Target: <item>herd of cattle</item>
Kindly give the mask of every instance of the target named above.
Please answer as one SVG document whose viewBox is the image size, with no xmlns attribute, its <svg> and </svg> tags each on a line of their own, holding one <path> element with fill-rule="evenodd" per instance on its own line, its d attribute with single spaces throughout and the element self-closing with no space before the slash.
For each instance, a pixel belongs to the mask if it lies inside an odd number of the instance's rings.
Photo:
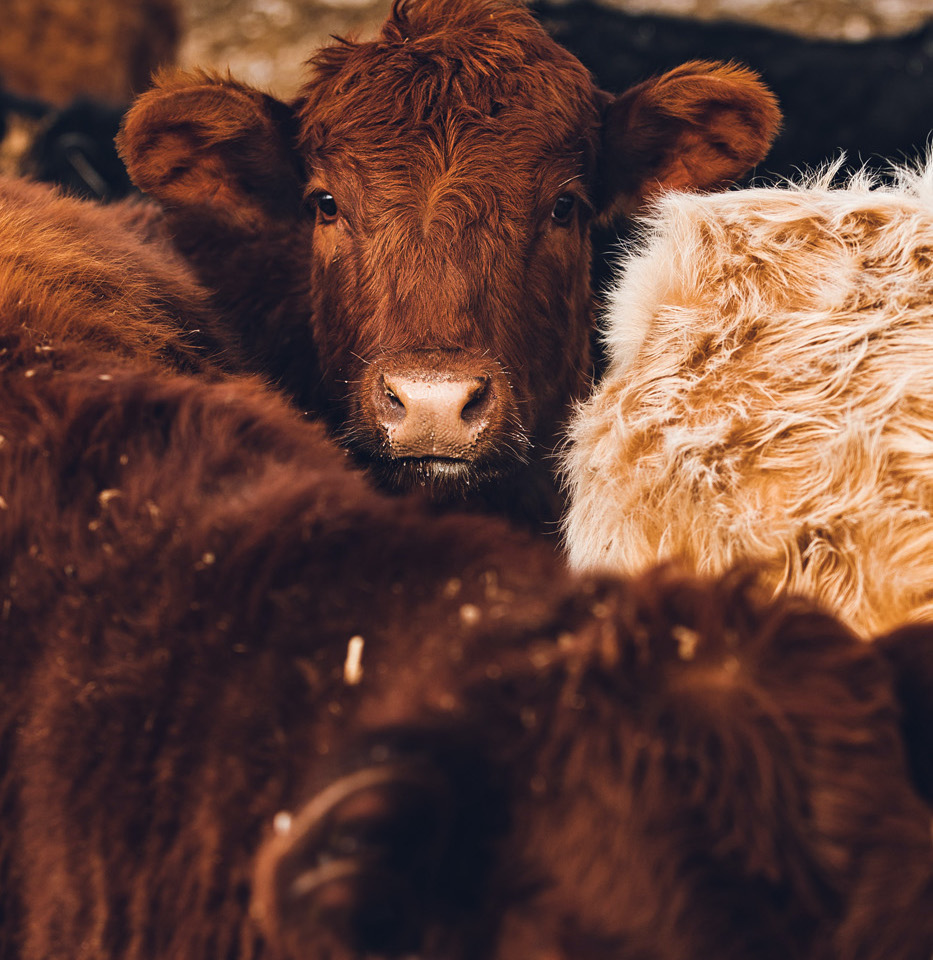
<svg viewBox="0 0 933 960">
<path fill-rule="evenodd" d="M 212 72 L 163 71 L 127 111 L 116 143 L 139 196 L 106 205 L 24 179 L 0 178 L 0 960 L 283 960 L 418 957 L 433 960 L 929 960 L 933 954 L 933 390 L 933 166 L 840 184 L 837 167 L 798 185 L 725 190 L 763 161 L 782 124 L 776 99 L 754 71 L 735 63 L 695 59 L 612 95 L 520 5 L 504 0 L 398 0 L 376 41 L 334 41 L 310 59 L 305 87 L 289 103 Z M 632 236 L 610 291 L 593 290 L 594 235 L 624 225 Z"/>
</svg>

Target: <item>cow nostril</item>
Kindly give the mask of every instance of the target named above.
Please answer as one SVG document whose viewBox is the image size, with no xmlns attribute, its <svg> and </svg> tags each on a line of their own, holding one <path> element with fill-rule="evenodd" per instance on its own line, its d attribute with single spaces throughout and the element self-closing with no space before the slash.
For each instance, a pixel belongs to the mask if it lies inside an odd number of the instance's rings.
<svg viewBox="0 0 933 960">
<path fill-rule="evenodd" d="M 381 383 L 377 386 L 373 396 L 380 417 L 387 423 L 397 424 L 404 420 L 408 413 L 406 392 L 395 382 L 383 376 Z"/>
<path fill-rule="evenodd" d="M 470 391 L 460 414 L 461 420 L 469 424 L 485 416 L 488 407 L 489 393 L 489 378 L 484 376 L 478 379 L 477 383 Z"/>
</svg>

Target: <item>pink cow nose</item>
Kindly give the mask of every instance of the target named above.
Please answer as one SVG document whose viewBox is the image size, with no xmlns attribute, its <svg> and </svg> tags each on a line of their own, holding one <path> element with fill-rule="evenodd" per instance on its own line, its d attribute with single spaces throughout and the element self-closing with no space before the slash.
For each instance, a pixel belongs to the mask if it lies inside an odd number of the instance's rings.
<svg viewBox="0 0 933 960">
<path fill-rule="evenodd" d="M 399 372 L 385 374 L 376 385 L 376 402 L 377 414 L 386 431 L 393 457 L 432 457 L 456 459 L 471 459 L 496 407 L 496 388 L 490 376 L 451 376 Z"/>
</svg>

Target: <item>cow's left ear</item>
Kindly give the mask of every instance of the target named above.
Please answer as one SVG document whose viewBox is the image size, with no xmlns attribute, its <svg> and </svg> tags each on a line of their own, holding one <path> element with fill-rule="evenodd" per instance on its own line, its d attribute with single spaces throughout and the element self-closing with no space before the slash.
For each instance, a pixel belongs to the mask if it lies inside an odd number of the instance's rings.
<svg viewBox="0 0 933 960">
<path fill-rule="evenodd" d="M 605 108 L 599 171 L 599 207 L 603 223 L 618 216 L 635 216 L 652 197 L 664 190 L 702 190 L 723 187 L 746 173 L 766 155 L 780 127 L 781 115 L 776 98 L 753 71 L 741 65 L 694 61 L 646 81 L 609 100 Z"/>
<path fill-rule="evenodd" d="M 169 72 L 158 77 L 153 88 L 138 98 L 129 111 L 116 142 L 135 186 L 161 203 L 168 213 L 197 211 L 211 221 L 246 230 L 259 230 L 267 223 L 299 216 L 302 199 L 302 167 L 294 145 L 296 126 L 291 109 L 273 97 L 229 79 L 202 73 Z"/>
</svg>

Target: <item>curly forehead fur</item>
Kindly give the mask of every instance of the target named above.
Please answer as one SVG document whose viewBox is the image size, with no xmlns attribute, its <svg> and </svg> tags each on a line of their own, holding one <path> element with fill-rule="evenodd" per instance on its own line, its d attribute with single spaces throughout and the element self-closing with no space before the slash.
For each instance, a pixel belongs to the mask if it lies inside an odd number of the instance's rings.
<svg viewBox="0 0 933 960">
<path fill-rule="evenodd" d="M 662 200 L 646 227 L 646 243 L 628 260 L 605 317 L 605 336 L 613 362 L 602 386 L 576 416 L 565 467 L 573 502 L 564 528 L 573 566 L 633 570 L 660 558 L 678 557 L 702 572 L 718 571 L 745 557 L 766 562 L 774 586 L 805 592 L 827 603 L 865 634 L 933 613 L 933 302 L 933 162 L 922 170 L 901 170 L 887 186 L 859 174 L 842 190 L 828 187 L 838 167 L 799 185 L 700 197 L 673 193 Z"/>
<path fill-rule="evenodd" d="M 550 196 L 563 180 L 577 180 L 592 164 L 599 122 L 598 97 L 588 73 L 576 59 L 556 45 L 521 6 L 499 0 L 412 2 L 399 1 L 377 40 L 365 43 L 337 42 L 311 59 L 309 80 L 296 104 L 301 126 L 301 146 L 313 177 L 308 190 L 339 184 L 339 205 L 352 207 L 360 221 L 390 229 L 393 249 L 415 250 L 430 240 L 419 256 L 426 256 L 442 242 L 461 244 L 477 223 L 497 232 L 510 247 L 519 246 L 529 207 L 542 192 Z M 471 262 L 478 263 L 492 252 L 469 245 Z M 359 162 L 378 155 L 378 166 Z"/>
<path fill-rule="evenodd" d="M 339 42 L 320 51 L 309 63 L 310 77 L 297 104 L 301 127 L 301 145 L 309 165 L 345 185 L 341 203 L 345 203 L 349 178 L 360 192 L 383 197 L 386 216 L 401 216 L 409 229 L 406 245 L 415 246 L 420 236 L 439 232 L 451 243 L 474 223 L 496 223 L 513 234 L 507 239 L 513 246 L 521 241 L 514 228 L 528 214 L 525 205 L 540 189 L 549 192 L 558 184 L 541 184 L 534 162 L 544 158 L 573 160 L 566 177 L 576 180 L 581 167 L 592 163 L 599 119 L 596 90 L 585 68 L 573 57 L 552 41 L 522 6 L 500 0 L 422 2 L 398 0 L 377 41 L 363 43 Z M 376 150 L 381 158 L 379 178 L 355 179 L 367 175 L 357 164 L 360 154 L 370 155 Z"/>
<path fill-rule="evenodd" d="M 580 110 L 590 107 L 594 87 L 586 70 L 574 57 L 554 43 L 521 5 L 502 0 L 433 0 L 397 0 L 378 40 L 358 44 L 342 40 L 322 50 L 310 60 L 311 76 L 302 96 L 308 97 L 302 109 L 306 137 L 322 114 L 330 124 L 339 118 L 327 116 L 328 98 L 339 94 L 342 105 L 366 105 L 359 114 L 351 110 L 354 125 L 361 120 L 374 129 L 390 121 L 409 128 L 452 109 L 465 110 L 475 117 L 493 114 L 504 101 L 554 109 L 554 124 L 578 124 Z"/>
</svg>

